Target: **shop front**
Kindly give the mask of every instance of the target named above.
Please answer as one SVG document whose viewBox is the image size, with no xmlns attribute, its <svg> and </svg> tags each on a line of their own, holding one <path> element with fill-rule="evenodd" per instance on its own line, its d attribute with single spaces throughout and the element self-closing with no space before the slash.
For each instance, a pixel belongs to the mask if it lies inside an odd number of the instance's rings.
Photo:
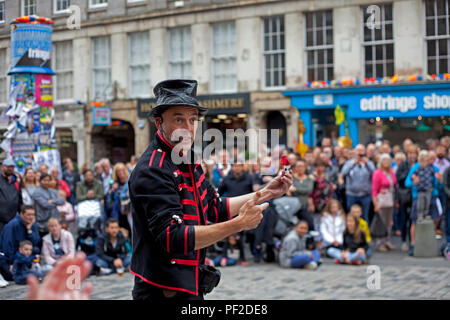
<svg viewBox="0 0 450 320">
<path fill-rule="evenodd" d="M 392 145 L 399 144 L 406 138 L 410 138 L 417 143 L 423 144 L 428 138 L 438 138 L 450 134 L 450 83 L 424 83 L 422 84 L 401 84 L 385 86 L 364 86 L 358 87 L 304 90 L 283 92 L 283 94 L 291 98 L 291 105 L 299 109 L 299 116 L 305 126 L 304 142 L 309 146 L 318 146 L 323 137 L 345 136 L 347 123 L 348 133 L 354 146 L 359 143 L 365 144 L 389 139 Z M 344 111 L 346 121 L 337 126 L 335 112 L 337 105 Z"/>
</svg>

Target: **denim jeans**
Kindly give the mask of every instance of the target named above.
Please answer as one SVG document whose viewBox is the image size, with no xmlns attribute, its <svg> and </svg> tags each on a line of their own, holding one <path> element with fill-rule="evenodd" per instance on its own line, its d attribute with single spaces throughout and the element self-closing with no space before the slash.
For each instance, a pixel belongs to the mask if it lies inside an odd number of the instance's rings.
<svg viewBox="0 0 450 320">
<path fill-rule="evenodd" d="M 318 250 L 314 250 L 310 252 L 313 254 L 312 260 L 310 254 L 303 254 L 297 255 L 292 258 L 291 259 L 291 267 L 294 268 L 301 268 L 307 264 L 312 263 L 310 262 L 315 262 L 317 263 L 320 259 L 320 253 Z"/>
<path fill-rule="evenodd" d="M 113 263 L 108 262 L 100 258 L 98 258 L 95 263 L 96 266 L 100 268 L 108 268 L 113 270 L 113 272 L 116 272 L 116 268 L 115 268 Z M 124 268 L 128 267 L 130 265 L 131 261 L 131 257 L 132 256 L 128 255 L 123 259 L 122 263 Z"/>
<path fill-rule="evenodd" d="M 362 217 L 368 224 L 369 222 L 369 212 L 371 201 L 371 195 L 359 196 L 346 195 L 347 203 L 347 211 L 350 212 L 350 209 L 353 204 L 357 203 L 361 206 L 362 210 Z"/>
<path fill-rule="evenodd" d="M 359 255 L 356 251 L 352 253 L 347 251 L 345 254 L 345 258 L 350 262 L 360 260 L 362 263 L 365 259 L 367 254 Z M 343 250 L 332 247 L 331 247 L 327 250 L 327 254 L 331 257 L 340 261 L 341 262 L 343 262 L 342 255 L 342 251 Z"/>
<path fill-rule="evenodd" d="M 446 232 L 446 237 L 447 243 L 450 243 L 450 203 L 449 206 L 448 206 L 445 214 L 446 214 Z"/>
</svg>

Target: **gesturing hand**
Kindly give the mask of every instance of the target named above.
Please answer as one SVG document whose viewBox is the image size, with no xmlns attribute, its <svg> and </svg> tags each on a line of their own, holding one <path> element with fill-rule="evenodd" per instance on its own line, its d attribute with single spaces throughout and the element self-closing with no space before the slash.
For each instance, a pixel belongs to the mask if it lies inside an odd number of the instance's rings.
<svg viewBox="0 0 450 320">
<path fill-rule="evenodd" d="M 269 205 L 268 203 L 264 203 L 260 205 L 255 204 L 260 200 L 261 192 L 257 191 L 255 194 L 254 198 L 249 200 L 243 205 L 239 211 L 239 215 L 238 217 L 241 221 L 241 231 L 246 230 L 252 230 L 258 226 L 263 216 L 262 213 Z"/>
<path fill-rule="evenodd" d="M 86 255 L 83 253 L 79 253 L 73 258 L 65 258 L 56 264 L 55 266 L 44 279 L 42 284 L 39 286 L 38 279 L 34 276 L 28 276 L 27 281 L 29 286 L 28 297 L 29 300 L 89 300 L 93 287 L 91 283 L 88 283 L 83 290 L 70 288 L 69 284 L 71 284 L 69 277 L 77 276 L 68 270 L 69 267 L 78 267 L 80 271 L 78 280 L 80 285 L 87 278 L 90 273 L 92 266 L 90 262 L 86 260 Z"/>
<path fill-rule="evenodd" d="M 287 193 L 293 182 L 292 175 L 289 173 L 285 175 L 283 170 L 282 174 L 269 182 L 261 191 L 262 191 L 263 196 L 261 200 L 265 201 L 268 200 L 281 197 L 282 196 Z"/>
</svg>

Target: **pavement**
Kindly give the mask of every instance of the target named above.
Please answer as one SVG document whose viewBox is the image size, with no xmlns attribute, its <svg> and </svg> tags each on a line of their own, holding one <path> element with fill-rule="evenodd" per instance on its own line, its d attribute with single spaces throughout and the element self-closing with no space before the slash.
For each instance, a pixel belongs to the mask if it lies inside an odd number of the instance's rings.
<svg viewBox="0 0 450 320">
<path fill-rule="evenodd" d="M 348 265 L 336 265 L 333 260 L 324 257 L 323 264 L 315 271 L 299 269 L 285 269 L 274 263 L 253 263 L 251 255 L 247 254 L 249 266 L 242 266 L 220 267 L 222 278 L 217 288 L 204 299 L 209 300 L 335 300 L 347 299 L 351 300 L 384 299 L 392 300 L 403 299 L 407 300 L 414 299 L 450 300 L 450 261 L 438 256 L 431 258 L 410 257 L 405 253 L 398 250 L 384 253 L 375 252 L 371 259 L 369 264 L 360 266 Z M 95 300 L 130 300 L 134 276 L 127 272 L 122 278 L 115 274 L 104 276 L 92 276 L 87 280 L 93 283 L 94 289 L 91 298 Z M 0 288 L 0 300 L 20 300 L 26 297 L 27 287 L 13 284 L 5 288 Z M 399 247 L 399 237 L 394 237 L 393 242 Z M 237 257 L 235 251 L 230 257 Z"/>
</svg>

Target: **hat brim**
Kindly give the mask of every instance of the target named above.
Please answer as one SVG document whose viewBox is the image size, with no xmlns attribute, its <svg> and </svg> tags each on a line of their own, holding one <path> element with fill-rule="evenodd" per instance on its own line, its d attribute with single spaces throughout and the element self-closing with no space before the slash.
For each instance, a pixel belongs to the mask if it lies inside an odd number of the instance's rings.
<svg viewBox="0 0 450 320">
<path fill-rule="evenodd" d="M 152 117 L 156 117 L 161 116 L 162 113 L 171 107 L 185 106 L 192 107 L 196 108 L 199 112 L 199 116 L 204 116 L 208 112 L 208 108 L 202 107 L 198 105 L 191 104 L 185 103 L 187 104 L 169 104 L 159 105 L 153 108 L 150 112 L 149 116 Z"/>
</svg>

